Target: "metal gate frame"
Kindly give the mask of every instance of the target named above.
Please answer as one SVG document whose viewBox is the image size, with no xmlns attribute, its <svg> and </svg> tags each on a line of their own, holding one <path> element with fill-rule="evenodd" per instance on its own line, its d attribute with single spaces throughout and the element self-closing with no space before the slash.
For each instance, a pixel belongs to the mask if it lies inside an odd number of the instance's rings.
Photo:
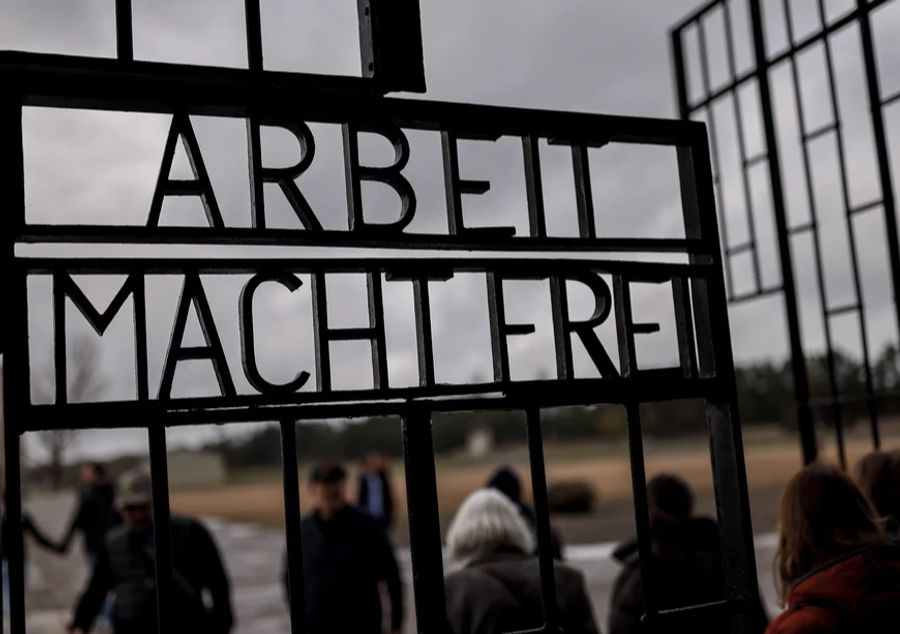
<svg viewBox="0 0 900 634">
<path fill-rule="evenodd" d="M 874 448 L 881 447 L 878 410 L 879 395 L 873 384 L 854 224 L 856 215 L 882 207 L 895 309 L 900 326 L 900 244 L 894 188 L 891 176 L 883 108 L 900 100 L 900 94 L 882 97 L 873 40 L 871 12 L 892 0 L 855 0 L 855 8 L 835 19 L 829 19 L 824 0 L 817 0 L 818 30 L 801 38 L 797 37 L 789 0 L 780 0 L 785 17 L 789 49 L 775 53 L 767 51 L 763 0 L 747 0 L 755 67 L 740 75 L 736 69 L 736 52 L 731 0 L 713 0 L 694 12 L 671 31 L 671 38 L 679 113 L 684 120 L 705 112 L 709 128 L 719 207 L 730 302 L 735 304 L 778 293 L 783 296 L 803 459 L 806 464 L 816 460 L 819 454 L 812 408 L 828 408 L 835 430 L 839 461 L 845 468 L 847 463 L 844 435 L 844 406 L 849 400 L 838 385 L 830 321 L 834 317 L 851 313 L 857 315 L 865 388 L 864 400 Z M 880 198 L 855 206 L 850 204 L 845 144 L 830 37 L 853 24 L 859 29 L 881 193 Z M 827 298 L 819 221 L 815 199 L 809 143 L 828 135 L 835 135 L 852 270 L 854 301 L 846 305 L 830 305 Z M 785 62 L 790 65 L 803 160 L 804 184 L 809 197 L 810 222 L 789 227 L 769 72 Z M 824 335 L 830 396 L 824 399 L 811 399 L 792 255 L 792 237 L 806 233 L 811 234 Z M 734 108 L 749 240 L 741 244 L 729 244 L 720 176 L 721 149 L 718 144 L 713 103 L 730 97 Z M 760 281 L 760 263 L 752 202 L 749 187 L 749 171 L 757 165 L 767 164 L 782 284 L 764 288 Z M 821 43 L 824 50 L 827 78 L 827 99 L 833 120 L 822 128 L 808 129 L 804 114 L 797 59 L 802 52 Z M 766 145 L 761 155 L 748 156 L 738 89 L 756 83 Z M 729 81 L 716 89 L 711 84 L 705 20 L 715 11 L 722 11 Z M 750 293 L 735 295 L 731 282 L 731 258 L 743 253 L 751 253 L 755 287 Z M 689 28 L 697 30 L 702 97 L 698 100 L 690 100 L 686 47 Z"/>
<path fill-rule="evenodd" d="M 3 227 L 2 282 L 8 310 L 3 349 L 7 521 L 18 527 L 22 519 L 20 444 L 23 433 L 68 428 L 147 429 L 153 490 L 158 631 L 169 631 L 173 570 L 167 472 L 166 427 L 280 420 L 292 632 L 303 632 L 304 609 L 296 422 L 309 418 L 390 415 L 401 417 L 407 489 L 418 632 L 447 634 L 431 413 L 509 408 L 526 412 L 546 626 L 539 631 L 558 632 L 540 409 L 574 405 L 619 404 L 626 410 L 638 540 L 645 583 L 646 618 L 654 631 L 665 631 L 691 610 L 723 610 L 733 618 L 733 632 L 748 632 L 758 592 L 727 310 L 706 127 L 699 123 L 384 98 L 386 90 L 424 88 L 417 1 L 360 3 L 365 78 L 338 78 L 264 71 L 259 33 L 259 0 L 247 0 L 248 70 L 238 70 L 134 61 L 129 0 L 117 0 L 119 58 L 107 60 L 0 51 L 0 184 Z M 202 196 L 211 227 L 160 227 L 152 219 L 145 227 L 29 224 L 26 213 L 22 113 L 31 106 L 172 114 L 171 140 L 183 135 L 192 153 L 197 151 L 189 116 L 203 115 L 247 119 L 253 187 L 272 176 L 255 157 L 260 125 L 280 125 L 302 137 L 306 120 L 343 125 L 350 231 L 323 231 L 305 214 L 290 183 L 282 185 L 307 230 L 266 229 L 262 209 L 254 208 L 252 229 L 226 227 L 209 199 L 202 162 L 195 163 L 193 182 L 168 179 L 174 143 L 167 143 L 156 194 Z M 699 399 L 705 402 L 728 598 L 718 603 L 662 611 L 653 581 L 640 404 L 675 399 Z M 665 145 L 676 149 L 685 231 L 684 239 L 603 238 L 594 227 L 588 150 L 612 143 Z M 456 272 L 483 272 L 487 285 L 494 371 L 493 381 L 466 385 L 445 385 L 435 381 L 428 288 Z M 317 380 L 315 391 L 297 391 L 310 376 L 301 374 L 287 386 L 268 383 L 254 370 L 252 294 L 263 282 L 298 288 L 297 272 L 312 277 Z M 136 401 L 67 403 L 65 309 L 69 300 L 100 336 L 130 298 L 134 307 Z M 462 224 L 461 196 L 485 193 L 490 183 L 460 178 L 456 147 L 461 139 L 496 139 L 504 135 L 521 139 L 528 197 L 529 236 L 515 236 L 505 228 L 471 229 Z M 261 259 L 230 257 L 208 259 L 32 256 L 19 252 L 19 246 L 60 244 L 263 245 L 506 252 L 504 257 Z M 533 325 L 506 322 L 503 280 L 549 280 L 556 344 L 557 378 L 519 382 L 511 379 L 507 338 L 533 332 Z M 441 132 L 449 232 L 443 235 L 403 233 L 404 221 L 415 207 L 415 192 L 399 183 L 410 152 L 403 128 Z M 240 299 L 251 344 L 244 343 L 244 372 L 258 394 L 236 394 L 202 286 L 201 275 L 251 274 Z M 395 280 L 413 285 L 420 373 L 418 386 L 394 388 L 387 379 L 382 284 Z M 680 352 L 678 368 L 640 369 L 634 339 L 659 327 L 636 319 L 631 306 L 631 284 L 671 284 Z M 28 304 L 28 279 L 46 276 L 53 280 L 54 356 L 58 388 L 54 404 L 31 403 Z M 580 222 L 580 237 L 553 237 L 546 231 L 539 144 L 542 139 L 571 147 Z M 183 275 L 184 285 L 158 397 L 149 395 L 144 279 L 148 275 Z M 327 273 L 366 274 L 370 322 L 367 328 L 335 329 L 327 324 Z M 359 340 L 371 342 L 374 389 L 334 391 L 330 384 L 330 342 Z M 182 359 L 208 359 L 218 373 L 221 397 L 170 398 L 173 367 Z M 363 179 L 391 183 L 403 203 L 403 218 L 394 225 L 371 226 L 364 221 L 358 187 Z M 11 632 L 26 634 L 22 531 L 9 531 Z M 360 166 L 356 140 L 359 130 L 381 134 L 393 142 L 397 161 L 391 168 Z M 104 310 L 92 305 L 70 275 L 126 275 L 124 285 Z M 597 299 L 595 315 L 577 322 L 568 314 L 568 282 L 588 284 Z M 592 329 L 615 310 L 620 364 L 616 369 Z M 600 378 L 577 377 L 572 368 L 572 338 L 582 342 L 600 371 Z M 187 347 L 180 344 L 189 303 L 203 321 L 206 346 Z M 611 259 L 604 254 L 671 253 L 677 262 Z M 594 257 L 565 257 L 567 250 Z"/>
</svg>

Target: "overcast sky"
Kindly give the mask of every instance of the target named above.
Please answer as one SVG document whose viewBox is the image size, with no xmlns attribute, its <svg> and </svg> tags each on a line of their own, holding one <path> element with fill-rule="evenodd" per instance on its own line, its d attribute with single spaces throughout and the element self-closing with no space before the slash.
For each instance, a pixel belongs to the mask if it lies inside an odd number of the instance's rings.
<svg viewBox="0 0 900 634">
<path fill-rule="evenodd" d="M 696 4 L 695 0 L 455 0 L 451 2 L 422 1 L 428 99 L 663 117 L 675 116 L 667 30 Z M 170 120 L 164 116 L 29 109 L 25 114 L 27 202 L 30 222 L 144 224 Z M 670 149 L 617 147 L 590 152 L 599 227 L 604 235 L 675 237 L 682 235 L 674 154 Z M 242 67 L 246 63 L 242 0 L 135 0 L 135 51 L 140 59 Z M 266 67 L 270 69 L 359 74 L 355 1 L 263 0 Z M 109 56 L 115 51 L 111 1 L 5 0 L 0 7 L 0 48 Z M 438 379 L 457 382 L 490 376 L 490 360 L 483 278 L 462 275 L 433 289 Z M 295 293 L 272 287 L 259 293 L 257 343 L 264 375 L 272 381 L 286 381 L 303 368 L 313 372 L 309 283 Z M 527 230 L 520 143 L 506 138 L 496 144 L 472 143 L 460 149 L 464 175 L 492 180 L 492 191 L 484 197 L 465 197 L 466 220 L 472 225 L 508 225 Z M 242 120 L 194 118 L 194 124 L 226 225 L 250 226 L 246 139 Z M 841 83 L 840 104 L 847 123 L 851 206 L 878 196 L 855 31 L 835 38 L 835 63 Z M 828 227 L 822 233 L 831 305 L 848 304 L 851 278 L 832 139 L 813 150 L 817 167 L 816 198 Z M 873 352 L 897 337 L 885 264 L 884 233 L 877 210 L 855 222 Z M 510 284 L 508 307 L 511 321 L 534 321 L 538 331 L 511 344 L 514 378 L 548 376 L 554 368 L 547 285 Z M 347 227 L 340 132 L 335 126 L 311 125 L 317 144 L 315 162 L 298 182 L 326 228 Z M 420 207 L 410 231 L 446 231 L 439 138 L 431 133 L 409 133 L 413 157 L 405 173 L 416 189 Z M 776 298 L 732 310 L 733 339 L 738 360 L 784 357 L 783 310 Z M 409 385 L 417 381 L 410 285 L 399 283 L 386 286 L 391 385 Z M 792 225 L 808 220 L 798 149 L 787 67 L 774 74 Z M 637 317 L 662 323 L 661 333 L 641 339 L 638 355 L 643 367 L 672 364 L 677 360 L 670 297 L 665 289 L 642 288 L 636 294 Z M 550 231 L 565 236 L 576 231 L 571 165 L 565 149 L 542 147 Z M 239 362 L 237 298 L 245 278 L 204 280 L 238 391 L 250 392 Z M 100 342 L 108 399 L 133 397 L 133 355 L 126 313 Z M 747 230 L 735 164 L 732 104 L 716 107 L 723 145 L 723 192 L 731 245 L 746 240 Z M 181 280 L 150 279 L 151 394 L 156 391 Z M 37 386 L 49 370 L 49 283 L 36 279 L 31 285 L 32 351 L 40 370 L 32 379 Z M 808 244 L 798 238 L 796 256 L 805 319 L 804 336 L 811 351 L 821 348 L 821 325 Z M 365 319 L 365 290 L 359 279 L 330 280 L 331 316 L 335 326 L 360 326 Z M 810 129 L 829 121 L 820 51 L 800 59 Z M 778 284 L 765 181 L 753 174 L 752 186 L 765 284 Z M 371 383 L 366 344 L 334 346 L 336 386 L 365 387 Z M 179 364 L 174 395 L 214 394 L 216 390 L 208 362 Z M 263 139 L 266 161 L 286 165 L 296 161 L 297 145 L 287 134 L 268 130 Z M 367 215 L 385 222 L 396 216 L 396 197 L 386 188 L 365 189 Z M 202 225 L 203 214 L 197 201 L 174 201 L 164 207 L 163 224 Z M 270 226 L 296 227 L 298 223 L 277 189 L 266 189 Z M 98 306 L 104 306 L 122 280 L 78 280 Z M 892 2 L 876 22 L 879 42 L 896 40 L 899 21 Z M 762 141 L 750 94 L 743 96 L 749 156 Z M 849 352 L 859 349 L 856 323 L 844 318 L 835 322 L 835 338 Z M 377 164 L 391 159 L 383 141 L 364 139 L 362 160 Z M 798 31 L 810 27 L 812 2 L 796 2 Z M 747 262 L 735 262 L 735 290 L 748 290 Z M 713 82 L 726 73 L 712 35 Z M 615 360 L 615 331 L 610 322 L 599 332 Z M 573 288 L 573 311 L 589 312 L 589 297 Z M 93 453 L 108 451 L 109 434 L 82 445 Z M 783 20 L 773 13 L 770 46 L 777 49 Z M 890 47 L 879 46 L 883 69 L 897 68 Z M 884 72 L 885 94 L 900 89 L 894 73 Z M 746 39 L 739 38 L 738 65 L 750 60 Z M 579 375 L 591 375 L 590 361 L 578 350 Z M 200 334 L 192 316 L 186 344 L 197 343 Z M 829 1 L 829 13 L 837 14 L 853 2 Z M 186 162 L 179 154 L 173 176 L 183 176 Z M 178 432 L 175 439 L 198 438 L 198 434 Z M 166 253 L 213 254 L 194 249 Z"/>
</svg>

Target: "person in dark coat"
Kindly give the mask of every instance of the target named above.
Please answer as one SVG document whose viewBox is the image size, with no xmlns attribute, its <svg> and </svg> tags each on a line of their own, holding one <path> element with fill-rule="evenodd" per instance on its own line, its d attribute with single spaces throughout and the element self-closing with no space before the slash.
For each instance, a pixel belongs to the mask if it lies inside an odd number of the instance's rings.
<svg viewBox="0 0 900 634">
<path fill-rule="evenodd" d="M 71 634 L 85 634 L 89 632 L 109 592 L 115 592 L 112 621 L 115 634 L 157 634 L 157 614 L 150 475 L 137 472 L 125 475 L 117 496 L 117 501 L 124 523 L 112 529 L 106 536 L 87 587 L 78 602 L 70 628 Z M 198 521 L 185 517 L 172 517 L 170 522 L 173 557 L 173 583 L 171 621 L 167 634 L 229 634 L 234 621 L 231 605 L 229 581 L 216 545 L 208 530 Z"/>
<path fill-rule="evenodd" d="M 717 524 L 710 518 L 693 516 L 694 496 L 688 484 L 676 475 L 662 474 L 652 477 L 647 486 L 653 557 L 651 564 L 652 577 L 657 585 L 658 609 L 672 609 L 724 600 L 726 586 Z M 638 634 L 644 631 L 642 623 L 645 611 L 641 565 L 637 540 L 631 540 L 620 545 L 613 552 L 613 557 L 623 565 L 615 581 L 610 599 L 609 625 L 611 634 Z M 669 622 L 674 631 L 684 631 L 693 634 L 714 634 L 730 631 L 730 618 L 728 613 L 706 611 L 687 614 L 676 622 Z M 762 634 L 769 620 L 759 600 L 753 607 L 754 630 Z"/>
<path fill-rule="evenodd" d="M 886 451 L 871 451 L 857 463 L 854 472 L 856 482 L 871 504 L 888 532 L 895 536 L 900 536 L 900 450 Z"/>
<path fill-rule="evenodd" d="M 303 589 L 305 597 L 306 634 L 328 634 L 350 632 L 357 634 L 382 634 L 384 624 L 380 586 L 385 585 L 390 601 L 390 632 L 399 634 L 403 621 L 403 592 L 399 571 L 392 548 L 383 529 L 371 515 L 348 504 L 346 494 L 346 472 L 339 464 L 325 461 L 313 468 L 308 479 L 315 510 L 301 521 L 301 535 L 303 554 Z M 290 581 L 286 564 L 285 585 L 289 597 Z"/>
<path fill-rule="evenodd" d="M 533 555 L 535 544 L 533 534 L 515 505 L 505 496 L 493 489 L 482 489 L 470 495 L 461 506 L 448 530 L 446 544 L 449 557 L 459 568 L 446 576 L 445 583 L 448 621 L 454 634 L 494 634 L 535 629 L 544 625 L 541 577 L 538 558 Z M 561 629 L 568 634 L 599 634 L 582 574 L 554 560 L 556 599 Z"/>
<path fill-rule="evenodd" d="M 786 610 L 773 621 L 765 634 L 895 634 L 900 631 L 900 549 L 882 529 L 870 504 L 858 487 L 838 468 L 814 463 L 803 469 L 788 483 L 781 501 L 779 539 L 775 563 L 777 582 Z"/>
<path fill-rule="evenodd" d="M 507 466 L 501 466 L 488 478 L 487 488 L 495 489 L 507 497 L 517 508 L 534 535 L 537 536 L 537 521 L 535 511 L 522 500 L 522 488 L 520 478 L 514 470 Z M 556 531 L 551 529 L 551 551 L 553 558 L 559 561 L 563 561 L 562 550 L 562 541 Z"/>
<path fill-rule="evenodd" d="M 82 466 L 80 473 L 81 489 L 77 504 L 70 520 L 69 525 L 59 545 L 60 553 L 67 552 L 76 534 L 80 532 L 85 556 L 91 568 L 95 565 L 106 534 L 112 527 L 122 522 L 115 507 L 115 487 L 107 481 L 105 469 L 101 463 L 92 462 Z"/>
<path fill-rule="evenodd" d="M 367 456 L 359 475 L 358 484 L 358 507 L 367 512 L 375 518 L 384 530 L 389 530 L 393 521 L 394 503 L 389 471 L 387 461 L 381 454 L 374 453 Z"/>
</svg>

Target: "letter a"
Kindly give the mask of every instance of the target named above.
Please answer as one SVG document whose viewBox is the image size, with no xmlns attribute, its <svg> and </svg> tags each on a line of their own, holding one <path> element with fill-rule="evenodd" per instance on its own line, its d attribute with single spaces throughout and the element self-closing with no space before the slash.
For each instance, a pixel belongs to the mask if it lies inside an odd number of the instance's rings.
<svg viewBox="0 0 900 634">
<path fill-rule="evenodd" d="M 224 228 L 224 223 L 200 149 L 198 141 L 188 115 L 183 112 L 176 112 L 173 117 L 166 144 L 156 187 L 152 201 L 147 224 L 148 227 L 158 227 L 164 198 L 168 196 L 200 196 L 210 226 L 216 228 Z M 194 176 L 193 180 L 177 180 L 170 177 L 178 138 L 181 138 Z"/>
</svg>

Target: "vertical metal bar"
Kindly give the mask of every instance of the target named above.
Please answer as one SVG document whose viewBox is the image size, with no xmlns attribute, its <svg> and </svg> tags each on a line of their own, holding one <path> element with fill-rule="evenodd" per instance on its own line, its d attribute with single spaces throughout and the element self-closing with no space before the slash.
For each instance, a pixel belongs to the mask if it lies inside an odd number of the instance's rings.
<svg viewBox="0 0 900 634">
<path fill-rule="evenodd" d="M 117 56 L 120 61 L 125 61 L 129 62 L 134 60 L 133 29 L 133 23 L 132 0 L 116 0 L 116 23 L 117 45 Z"/>
<path fill-rule="evenodd" d="M 374 385 L 375 389 L 387 389 L 389 385 L 387 358 L 386 335 L 383 321 L 384 317 L 384 307 L 381 271 L 367 273 L 367 286 L 369 325 L 372 330 L 371 351 Z"/>
<path fill-rule="evenodd" d="M 252 71 L 263 71 L 263 49 L 260 4 L 260 0 L 245 0 L 245 16 L 248 62 L 248 68 Z"/>
<path fill-rule="evenodd" d="M 533 135 L 522 137 L 524 159 L 527 199 L 527 204 L 529 216 L 530 233 L 531 237 L 542 238 L 547 236 L 546 218 L 543 194 L 543 186 L 540 157 L 539 138 Z"/>
<path fill-rule="evenodd" d="M 878 164 L 879 177 L 882 191 L 884 218 L 890 263 L 893 298 L 898 327 L 900 329 L 900 235 L 898 231 L 897 211 L 886 132 L 886 127 L 882 107 L 881 89 L 878 75 L 874 41 L 871 22 L 871 5 L 865 0 L 856 0 L 860 16 L 858 21 L 867 83 L 867 92 L 869 103 Z M 877 449 L 880 445 L 880 436 L 878 425 L 872 427 L 873 443 Z"/>
<path fill-rule="evenodd" d="M 435 384 L 435 368 L 430 296 L 429 281 L 426 276 L 413 281 L 415 316 L 419 378 L 419 385 L 424 386 L 431 386 Z"/>
<path fill-rule="evenodd" d="M 727 214 L 724 204 L 725 199 L 722 184 L 722 171 L 718 143 L 716 119 L 712 101 L 709 101 L 706 109 L 709 134 L 711 146 L 711 156 L 715 172 L 714 177 L 714 182 L 719 205 L 718 211 L 720 224 L 723 250 L 729 246 Z M 701 79 L 706 100 L 710 100 L 712 88 L 706 39 L 698 24 L 698 44 L 701 66 Z M 724 264 L 727 288 L 730 292 L 734 293 L 732 262 L 732 258 L 725 253 Z M 690 112 L 682 117 L 688 120 Z"/>
<path fill-rule="evenodd" d="M 637 535 L 641 575 L 642 595 L 645 613 L 644 622 L 646 631 L 657 632 L 654 626 L 657 616 L 659 603 L 652 563 L 653 559 L 651 531 L 649 513 L 642 429 L 639 403 L 631 401 L 626 404 L 627 429 L 630 470 L 631 474 L 636 535 Z"/>
<path fill-rule="evenodd" d="M 572 145 L 572 155 L 579 225 L 579 235 L 583 238 L 596 238 L 596 224 L 595 220 L 588 148 L 582 144 Z"/>
<path fill-rule="evenodd" d="M 619 355 L 622 377 L 636 376 L 638 369 L 635 339 L 630 331 L 633 326 L 633 311 L 630 290 L 630 282 L 621 275 L 614 275 L 613 280 L 613 291 L 615 299 L 615 307 Z"/>
<path fill-rule="evenodd" d="M 503 327 L 506 322 L 505 313 L 505 304 L 502 275 L 492 272 L 486 272 L 488 299 L 488 307 L 490 319 L 490 328 L 494 373 L 494 380 L 501 383 L 507 383 L 510 379 L 510 369 L 508 343 Z"/>
<path fill-rule="evenodd" d="M 735 89 L 731 95 L 736 126 L 738 148 L 741 161 L 742 184 L 744 192 L 744 198 L 747 211 L 748 233 L 752 265 L 757 292 L 762 291 L 762 285 L 754 208 L 750 182 L 746 139 L 744 131 L 743 109 L 741 105 L 739 89 Z M 731 15 L 728 2 L 722 3 L 726 45 L 726 57 L 732 82 L 736 84 L 737 76 Z M 700 26 L 702 32 L 702 20 Z"/>
<path fill-rule="evenodd" d="M 559 611 L 556 596 L 555 572 L 552 548 L 552 536 L 550 522 L 545 460 L 543 444 L 541 414 L 539 409 L 528 409 L 526 414 L 533 501 L 534 501 L 537 529 L 539 566 L 540 570 L 545 626 L 549 632 L 557 632 L 560 626 Z"/>
<path fill-rule="evenodd" d="M 568 318 L 568 292 L 566 279 L 559 275 L 555 275 L 550 278 L 551 296 L 551 306 L 553 323 L 558 379 L 569 379 L 574 378 L 574 366 L 572 350 L 571 334 L 567 332 Z"/>
<path fill-rule="evenodd" d="M 136 282 L 133 298 L 135 334 L 135 357 L 137 388 L 138 401 L 149 401 L 148 356 L 148 346 L 145 278 L 141 275 L 137 284 Z"/>
<path fill-rule="evenodd" d="M 840 393 L 836 376 L 836 368 L 830 319 L 828 312 L 829 303 L 825 281 L 823 253 L 819 228 L 818 210 L 815 200 L 815 189 L 812 173 L 812 165 L 807 136 L 807 126 L 796 56 L 793 52 L 790 56 L 790 64 L 792 75 L 792 82 L 799 127 L 799 131 L 806 189 L 809 203 L 810 221 L 820 309 L 823 325 L 823 331 L 826 348 L 826 362 L 831 398 L 831 410 L 835 428 L 839 457 L 842 465 L 846 463 L 843 433 L 843 413 L 839 397 Z M 786 29 L 791 49 L 795 49 L 795 40 L 793 20 L 788 0 L 783 0 Z"/>
<path fill-rule="evenodd" d="M 743 446 L 737 401 L 737 394 L 724 280 L 719 273 L 697 281 L 692 286 L 692 297 L 698 319 L 705 314 L 704 332 L 709 334 L 699 342 L 701 368 L 713 366 L 722 391 L 719 401 L 706 403 L 706 410 L 718 516 L 723 547 L 723 563 L 729 595 L 738 607 L 734 612 L 734 632 L 753 632 L 754 611 L 759 601 L 752 526 Z M 708 143 L 705 134 L 698 134 L 689 148 L 679 148 L 679 167 L 687 237 L 701 238 L 709 248 L 718 243 Z M 711 255 L 716 271 L 720 270 L 721 256 L 717 251 Z"/>
<path fill-rule="evenodd" d="M 443 634 L 450 630 L 446 615 L 441 538 L 432 431 L 431 413 L 424 407 L 410 406 L 403 418 L 402 424 L 407 493 L 411 559 L 413 567 L 413 581 L 417 628 L 418 634 Z"/>
<path fill-rule="evenodd" d="M 299 470 L 297 450 L 296 423 L 292 420 L 285 420 L 280 422 L 281 430 L 281 442 L 286 543 L 287 547 L 287 572 L 290 621 L 292 634 L 302 634 L 305 630 L 305 591 L 303 567 L 303 556 L 301 536 L 301 520 Z"/>
<path fill-rule="evenodd" d="M 691 305 L 691 294 L 689 280 L 682 278 L 674 278 L 672 282 L 673 302 L 675 310 L 676 326 L 676 332 L 678 340 L 680 365 L 685 377 L 694 377 L 697 373 L 697 361 L 695 333 Z"/>
<path fill-rule="evenodd" d="M 874 392 L 862 290 L 858 251 L 856 243 L 854 221 L 852 217 L 845 149 L 841 124 L 840 106 L 838 101 L 834 65 L 830 39 L 826 37 L 823 42 L 828 80 L 829 95 L 835 124 L 835 137 L 837 148 L 842 200 L 844 207 L 844 215 L 848 236 L 855 303 L 859 324 L 860 338 L 866 396 L 866 406 L 874 436 L 877 443 L 878 431 L 878 417 L 874 399 Z M 824 32 L 827 28 L 827 21 L 824 0 L 818 0 L 820 25 Z M 842 455 L 842 466 L 846 467 L 846 457 Z"/>
<path fill-rule="evenodd" d="M 313 321 L 315 337 L 315 351 L 317 387 L 320 392 L 331 392 L 331 365 L 330 344 L 328 334 L 328 318 L 327 301 L 326 278 L 323 272 L 318 271 L 311 274 L 311 280 L 313 311 Z"/>
<path fill-rule="evenodd" d="M 676 86 L 676 100 L 679 117 L 683 119 L 689 119 L 691 110 L 689 102 L 689 90 L 685 56 L 683 43 L 683 39 L 686 29 L 680 28 L 672 31 L 670 35 L 671 57 L 674 68 L 674 74 Z"/>
<path fill-rule="evenodd" d="M 24 417 L 24 409 L 30 402 L 30 367 L 28 343 L 27 275 L 15 262 L 15 237 L 22 232 L 26 223 L 24 184 L 24 159 L 22 121 L 22 100 L 13 87 L 7 87 L 7 95 L 0 104 L 0 191 L 4 192 L 2 207 L 2 222 L 3 266 L 1 271 L 4 295 L 7 299 L 6 325 L 3 338 L 4 418 L 5 511 L 8 543 L 3 545 L 7 553 L 9 574 L 10 630 L 12 634 L 26 634 L 25 604 L 24 547 L 22 531 L 22 501 L 20 459 L 20 424 Z"/>
<path fill-rule="evenodd" d="M 780 160 L 765 46 L 764 24 L 760 0 L 748 0 L 750 9 L 756 70 L 768 157 L 772 202 L 782 276 L 782 282 L 788 333 L 791 351 L 791 361 L 797 407 L 797 417 L 804 463 L 814 462 L 818 453 L 814 424 L 809 405 L 809 383 L 802 341 L 800 319 L 783 187 Z"/>
<path fill-rule="evenodd" d="M 9 418 L 4 418 L 7 428 L 4 445 L 5 473 L 5 519 L 8 528 L 7 535 L 8 543 L 4 545 L 7 553 L 10 630 L 11 634 L 26 634 L 25 595 L 26 590 L 24 568 L 25 564 L 24 549 L 21 478 L 20 445 L 21 435 Z M 6 407 L 4 412 L 20 414 L 15 408 Z M 9 374 L 4 363 L 4 377 L 8 379 Z"/>
<path fill-rule="evenodd" d="M 173 557 L 170 524 L 169 489 L 168 482 L 166 428 L 156 421 L 149 427 L 148 434 L 152 489 L 154 549 L 155 563 L 157 614 L 157 632 L 164 634 L 175 629 L 174 621 L 177 616 L 173 612 Z"/>
<path fill-rule="evenodd" d="M 55 404 L 62 405 L 67 403 L 68 394 L 67 383 L 66 308 L 66 297 L 62 285 L 63 272 L 57 271 L 52 275 L 53 327 L 54 353 Z"/>
</svg>

